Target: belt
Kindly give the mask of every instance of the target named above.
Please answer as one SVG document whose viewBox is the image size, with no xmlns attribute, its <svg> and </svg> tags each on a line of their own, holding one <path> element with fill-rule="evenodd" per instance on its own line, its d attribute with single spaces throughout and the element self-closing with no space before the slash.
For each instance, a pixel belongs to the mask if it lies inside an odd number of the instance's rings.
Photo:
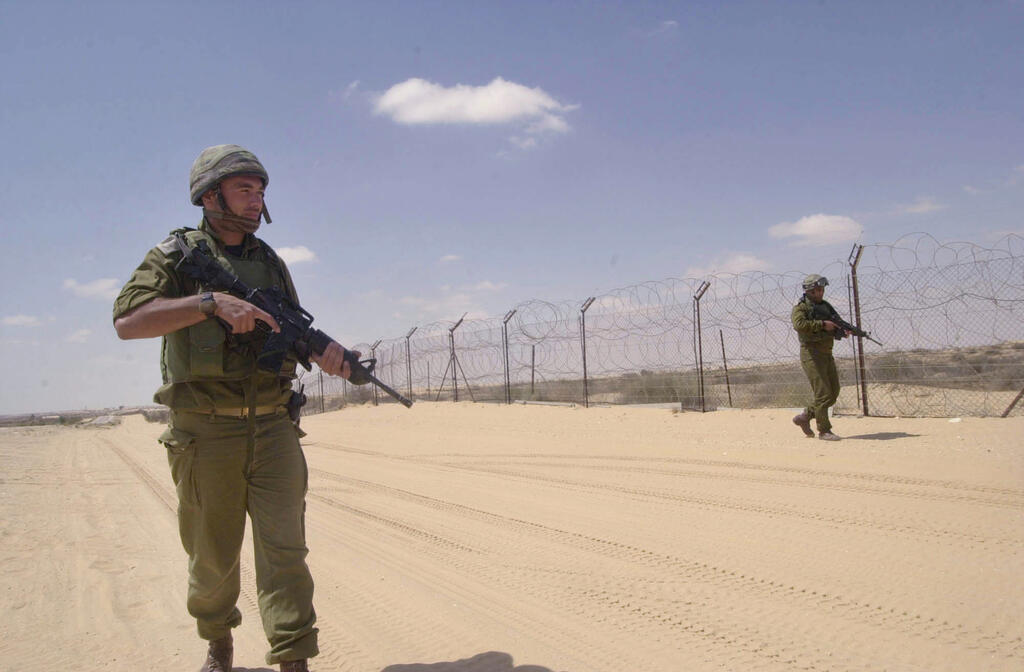
<svg viewBox="0 0 1024 672">
<path fill-rule="evenodd" d="M 187 412 L 244 419 L 249 416 L 250 410 L 248 407 L 223 407 L 210 410 L 198 409 L 188 409 Z M 283 405 L 256 406 L 253 415 L 257 417 L 277 414 L 286 410 Z"/>
</svg>

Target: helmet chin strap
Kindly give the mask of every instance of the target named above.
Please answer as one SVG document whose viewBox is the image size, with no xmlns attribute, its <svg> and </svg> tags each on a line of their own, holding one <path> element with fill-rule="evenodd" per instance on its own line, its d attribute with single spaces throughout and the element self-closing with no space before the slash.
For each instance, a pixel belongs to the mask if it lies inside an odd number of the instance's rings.
<svg viewBox="0 0 1024 672">
<path fill-rule="evenodd" d="M 260 218 L 254 220 L 240 216 L 232 212 L 225 202 L 223 195 L 218 189 L 216 194 L 221 211 L 214 211 L 204 207 L 203 211 L 204 217 L 211 221 L 215 221 L 218 225 L 231 232 L 246 234 L 251 234 L 256 232 L 260 226 Z M 265 203 L 264 203 L 260 214 L 268 224 L 272 221 Z"/>
<path fill-rule="evenodd" d="M 238 216 L 232 213 L 215 211 L 203 207 L 204 217 L 210 222 L 215 223 L 226 231 L 245 234 L 251 234 L 256 232 L 260 225 L 260 219 L 254 220 Z"/>
</svg>

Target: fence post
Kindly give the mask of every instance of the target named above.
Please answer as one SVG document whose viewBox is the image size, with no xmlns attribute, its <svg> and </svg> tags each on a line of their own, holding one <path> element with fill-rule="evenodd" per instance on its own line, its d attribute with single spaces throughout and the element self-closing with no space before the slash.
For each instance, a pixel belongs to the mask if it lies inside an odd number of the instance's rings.
<svg viewBox="0 0 1024 672">
<path fill-rule="evenodd" d="M 508 323 L 517 311 L 514 309 L 506 313 L 503 322 L 503 336 L 504 358 L 505 392 L 505 396 L 506 404 L 511 404 L 510 377 L 509 354 L 509 344 L 507 326 Z"/>
<path fill-rule="evenodd" d="M 447 367 L 438 390 L 437 399 L 439 399 L 449 369 L 451 369 L 454 394 L 454 401 L 458 402 L 458 373 L 461 366 L 458 361 L 455 349 L 454 338 L 454 332 L 462 323 L 465 317 L 465 313 L 449 330 L 449 335 L 450 355 L 448 369 Z M 472 398 L 472 391 L 468 384 L 463 371 L 464 380 Z"/>
<path fill-rule="evenodd" d="M 381 343 L 382 339 L 378 339 L 377 341 L 373 343 L 370 347 L 371 359 L 376 359 L 375 351 L 378 345 Z M 378 397 L 377 386 L 373 385 L 372 393 L 374 406 L 378 406 Z"/>
<path fill-rule="evenodd" d="M 1002 418 L 1006 418 L 1016 405 L 1024 396 L 1024 389 L 1022 389 L 1011 402 L 1000 416 Z"/>
<path fill-rule="evenodd" d="M 855 383 L 859 391 L 860 388 L 860 382 L 861 378 L 860 373 L 860 369 L 857 365 L 857 341 L 851 339 L 851 344 L 854 354 L 854 363 Z M 849 274 L 847 277 L 848 299 L 848 304 L 852 312 L 854 304 L 852 293 L 852 282 Z M 858 408 L 862 408 L 862 402 L 861 395 L 857 394 L 857 402 Z"/>
<path fill-rule="evenodd" d="M 535 391 L 535 344 L 532 344 L 531 347 L 531 388 L 530 386 L 531 400 L 534 395 Z"/>
<path fill-rule="evenodd" d="M 318 369 L 319 386 L 320 398 L 320 407 L 321 413 L 325 413 L 324 387 L 323 386 L 323 373 L 322 369 Z"/>
<path fill-rule="evenodd" d="M 413 399 L 411 369 L 411 359 L 410 338 L 419 327 L 415 326 L 406 334 L 406 338 L 407 372 L 407 377 L 408 395 L 409 399 Z"/>
<path fill-rule="evenodd" d="M 724 344 L 724 338 L 722 330 L 720 328 L 719 330 L 723 361 L 723 365 L 728 396 L 729 406 L 732 407 L 731 388 L 729 378 L 726 355 Z"/>
<path fill-rule="evenodd" d="M 851 269 L 851 280 L 853 295 L 855 325 L 860 326 L 861 318 L 857 269 L 863 250 L 863 246 L 855 243 L 848 259 Z M 868 392 L 863 342 L 863 337 L 857 336 L 857 351 L 861 390 L 862 407 L 864 416 L 869 417 Z"/>
<path fill-rule="evenodd" d="M 703 360 L 702 353 L 701 318 L 700 313 L 700 300 L 711 284 L 706 280 L 702 282 L 693 298 L 695 319 L 695 330 L 694 335 L 697 365 L 698 367 L 698 376 L 699 396 L 701 408 L 701 413 L 706 412 L 704 382 Z"/>
<path fill-rule="evenodd" d="M 582 347 L 583 374 L 584 390 L 584 397 L 585 407 L 589 409 L 588 380 L 587 368 L 586 347 L 585 313 L 594 301 L 596 297 L 590 297 L 585 301 L 580 310 L 581 343 Z"/>
</svg>

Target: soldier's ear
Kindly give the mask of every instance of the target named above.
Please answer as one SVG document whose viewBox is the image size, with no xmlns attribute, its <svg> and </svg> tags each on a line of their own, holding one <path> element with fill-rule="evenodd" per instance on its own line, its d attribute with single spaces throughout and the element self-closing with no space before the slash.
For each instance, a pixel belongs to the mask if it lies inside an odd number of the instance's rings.
<svg viewBox="0 0 1024 672">
<path fill-rule="evenodd" d="M 215 206 L 219 206 L 218 198 L 219 192 L 219 187 L 215 187 L 206 191 L 201 197 L 202 202 L 204 207 L 208 209 L 220 209 Z"/>
</svg>

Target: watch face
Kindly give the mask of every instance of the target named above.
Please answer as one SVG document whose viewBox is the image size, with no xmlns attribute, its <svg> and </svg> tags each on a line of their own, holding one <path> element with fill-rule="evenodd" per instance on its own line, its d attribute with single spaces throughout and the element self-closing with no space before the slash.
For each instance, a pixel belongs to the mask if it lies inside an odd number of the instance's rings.
<svg viewBox="0 0 1024 672">
<path fill-rule="evenodd" d="M 214 314 L 216 310 L 216 303 L 213 297 L 212 293 L 205 293 L 201 296 L 200 305 L 201 312 L 209 316 Z"/>
</svg>

